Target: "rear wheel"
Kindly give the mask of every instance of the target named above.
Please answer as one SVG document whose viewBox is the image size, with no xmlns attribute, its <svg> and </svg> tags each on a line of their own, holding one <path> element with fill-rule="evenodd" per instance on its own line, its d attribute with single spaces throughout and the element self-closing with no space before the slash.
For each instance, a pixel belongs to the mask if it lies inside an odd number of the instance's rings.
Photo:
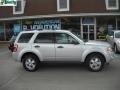
<svg viewBox="0 0 120 90">
<path fill-rule="evenodd" d="M 23 66 L 26 71 L 30 71 L 31 72 L 36 71 L 39 67 L 40 62 L 38 58 L 36 58 L 38 57 L 32 54 L 29 54 L 24 56 L 22 62 L 23 60 Z"/>
<path fill-rule="evenodd" d="M 88 56 L 86 60 L 86 63 L 87 67 L 90 71 L 97 72 L 102 70 L 104 66 L 105 60 L 103 56 L 99 54 L 92 54 Z"/>
</svg>

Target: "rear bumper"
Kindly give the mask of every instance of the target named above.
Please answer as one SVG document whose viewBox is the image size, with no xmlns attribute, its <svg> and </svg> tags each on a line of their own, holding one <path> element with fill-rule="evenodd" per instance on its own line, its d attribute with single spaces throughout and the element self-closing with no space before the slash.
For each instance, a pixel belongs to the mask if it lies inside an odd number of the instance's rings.
<svg viewBox="0 0 120 90">
<path fill-rule="evenodd" d="M 14 52 L 12 54 L 13 59 L 16 61 L 20 62 L 20 60 L 18 56 L 18 53 Z"/>
</svg>

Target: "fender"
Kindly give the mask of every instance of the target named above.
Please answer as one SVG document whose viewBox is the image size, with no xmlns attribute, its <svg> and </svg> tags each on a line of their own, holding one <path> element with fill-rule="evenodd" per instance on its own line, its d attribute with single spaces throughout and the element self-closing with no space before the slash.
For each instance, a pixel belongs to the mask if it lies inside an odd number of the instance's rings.
<svg viewBox="0 0 120 90">
<path fill-rule="evenodd" d="M 81 62 L 84 62 L 87 56 L 88 55 L 92 53 L 96 53 L 94 52 L 98 53 L 101 53 L 105 58 L 106 60 L 107 56 L 106 58 L 107 54 L 104 52 L 106 51 L 100 48 L 94 49 L 95 48 L 90 48 L 86 50 L 82 53 L 82 58 Z"/>
<path fill-rule="evenodd" d="M 26 48 L 22 50 L 21 51 L 18 56 L 19 56 L 18 59 L 19 57 L 19 61 L 21 61 L 22 57 L 25 53 L 32 53 L 36 55 L 39 59 L 40 61 L 44 61 L 43 60 L 41 53 L 36 49 L 31 48 L 33 49 L 31 50 Z"/>
</svg>

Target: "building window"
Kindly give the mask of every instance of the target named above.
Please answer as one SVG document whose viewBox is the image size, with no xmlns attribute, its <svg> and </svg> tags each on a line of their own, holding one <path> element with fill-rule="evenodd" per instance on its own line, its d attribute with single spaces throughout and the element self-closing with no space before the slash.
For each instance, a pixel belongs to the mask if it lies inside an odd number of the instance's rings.
<svg viewBox="0 0 120 90">
<path fill-rule="evenodd" d="M 15 6 L 13 6 L 13 14 L 23 14 L 24 13 L 25 1 L 26 0 L 17 0 L 17 5 Z"/>
<path fill-rule="evenodd" d="M 69 11 L 69 0 L 57 0 L 57 11 Z"/>
<path fill-rule="evenodd" d="M 4 41 L 5 40 L 4 36 L 5 38 L 4 34 L 5 36 L 4 30 L 4 26 L 1 22 L 0 25 L 0 41 Z"/>
<path fill-rule="evenodd" d="M 93 17 L 83 17 L 82 20 L 82 24 L 95 24 L 95 21 Z"/>
<path fill-rule="evenodd" d="M 118 10 L 119 8 L 119 0 L 106 0 L 106 9 L 109 10 Z"/>
</svg>

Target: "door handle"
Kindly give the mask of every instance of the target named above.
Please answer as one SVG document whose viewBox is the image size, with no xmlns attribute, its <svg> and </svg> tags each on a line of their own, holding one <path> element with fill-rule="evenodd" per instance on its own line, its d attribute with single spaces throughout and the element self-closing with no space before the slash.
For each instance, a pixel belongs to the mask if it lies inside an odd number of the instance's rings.
<svg viewBox="0 0 120 90">
<path fill-rule="evenodd" d="M 65 48 L 63 46 L 59 46 L 56 48 Z"/>
<path fill-rule="evenodd" d="M 37 48 L 41 48 L 40 47 L 39 45 L 37 45 L 33 47 Z"/>
</svg>

